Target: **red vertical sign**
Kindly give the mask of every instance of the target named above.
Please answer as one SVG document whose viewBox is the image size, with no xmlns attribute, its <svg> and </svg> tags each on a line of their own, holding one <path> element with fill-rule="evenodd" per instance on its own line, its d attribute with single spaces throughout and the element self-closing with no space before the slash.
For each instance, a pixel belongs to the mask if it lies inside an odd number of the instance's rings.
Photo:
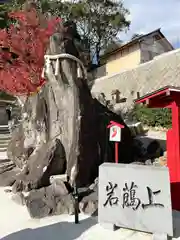
<svg viewBox="0 0 180 240">
<path fill-rule="evenodd" d="M 118 151 L 118 144 L 121 140 L 121 129 L 124 128 L 124 125 L 118 123 L 113 121 L 110 121 L 110 124 L 106 127 L 110 129 L 109 134 L 109 140 L 115 142 L 115 161 L 116 163 L 120 162 L 117 160 L 119 160 Z"/>
</svg>

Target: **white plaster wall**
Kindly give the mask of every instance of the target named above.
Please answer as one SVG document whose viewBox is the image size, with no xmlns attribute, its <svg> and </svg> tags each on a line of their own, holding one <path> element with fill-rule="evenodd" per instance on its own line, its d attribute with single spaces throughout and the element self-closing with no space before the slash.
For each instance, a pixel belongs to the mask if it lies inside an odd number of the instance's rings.
<svg viewBox="0 0 180 240">
<path fill-rule="evenodd" d="M 118 89 L 121 93 L 121 97 L 126 97 L 127 99 L 126 103 L 121 104 L 123 111 L 127 111 L 133 104 L 133 100 L 137 98 L 137 92 L 139 92 L 141 96 L 163 87 L 167 85 L 172 85 L 177 87 L 180 86 L 180 49 L 178 49 L 173 51 L 165 53 L 156 57 L 151 61 L 140 65 L 135 68 L 128 70 L 120 72 L 118 74 L 102 78 L 96 79 L 93 85 L 91 90 L 92 94 L 96 97 L 100 92 L 103 92 L 108 100 L 111 100 L 111 94 L 112 90 Z"/>
</svg>

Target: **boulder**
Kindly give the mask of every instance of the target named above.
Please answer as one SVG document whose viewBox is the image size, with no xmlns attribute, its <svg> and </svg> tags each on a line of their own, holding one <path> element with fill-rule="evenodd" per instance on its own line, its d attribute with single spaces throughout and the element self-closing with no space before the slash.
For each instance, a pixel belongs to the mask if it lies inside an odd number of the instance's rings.
<svg viewBox="0 0 180 240">
<path fill-rule="evenodd" d="M 69 192 L 67 188 L 65 183 L 59 180 L 57 184 L 57 182 L 47 187 L 42 188 L 35 190 L 31 190 L 27 197 L 25 199 L 26 204 L 29 213 L 32 218 L 41 218 L 54 214 L 58 214 L 56 215 L 63 214 L 73 214 L 74 212 L 74 200 L 73 196 Z"/>
<path fill-rule="evenodd" d="M 148 159 L 145 161 L 145 165 L 153 165 L 153 163 L 152 159 Z"/>
<path fill-rule="evenodd" d="M 25 205 L 25 198 L 23 194 L 24 193 L 19 192 L 15 194 L 14 194 L 11 199 L 16 203 L 20 205 Z"/>
<path fill-rule="evenodd" d="M 16 180 L 17 177 L 20 172 L 20 169 L 18 168 L 13 168 L 12 170 L 6 171 L 0 174 L 0 186 L 4 186 L 2 187 L 8 186 L 12 186 Z"/>
<path fill-rule="evenodd" d="M 80 201 L 79 206 L 80 212 L 90 215 L 94 215 L 93 216 L 97 214 L 98 206 L 98 192 L 96 192 L 98 191 L 90 193 L 88 196 L 86 196 Z"/>
<path fill-rule="evenodd" d="M 138 165 L 145 165 L 145 163 L 144 162 L 140 162 L 136 161 L 129 164 Z"/>
<path fill-rule="evenodd" d="M 15 164 L 14 163 L 10 161 L 9 163 L 9 161 L 1 164 L 0 165 L 0 174 L 4 173 L 4 172 L 12 170 L 15 166 Z"/>
<path fill-rule="evenodd" d="M 32 154 L 29 158 L 26 167 L 26 171 L 22 172 L 16 177 L 16 181 L 13 189 L 17 188 L 16 192 L 17 191 L 27 191 L 50 185 L 49 179 L 51 175 L 59 173 L 64 173 L 65 169 L 64 167 L 65 161 L 66 160 L 60 157 L 62 156 L 57 157 L 56 152 L 57 148 L 59 150 L 60 143 L 59 140 L 55 139 L 55 140 L 42 145 L 37 151 L 36 154 Z"/>
<path fill-rule="evenodd" d="M 59 179 L 56 179 L 51 185 L 53 190 L 54 196 L 64 196 L 69 194 L 69 191 L 67 185 L 69 183 L 66 183 Z"/>
<path fill-rule="evenodd" d="M 95 216 L 97 215 L 98 209 L 98 178 L 96 178 L 93 184 L 90 185 L 88 189 L 84 190 L 84 192 L 80 194 L 80 201 L 79 206 L 80 212 L 81 212 L 88 215 Z"/>
<path fill-rule="evenodd" d="M 29 195 L 25 198 L 27 208 L 29 213 L 32 218 L 42 218 L 47 216 L 50 215 L 55 212 L 56 204 L 55 198 L 53 194 L 53 191 L 51 186 L 48 187 L 30 191 Z"/>
<path fill-rule="evenodd" d="M 15 175 L 13 179 L 15 182 L 12 189 L 14 193 L 25 191 L 30 193 L 26 198 L 26 205 L 30 214 L 34 218 L 41 218 L 56 213 L 73 213 L 73 203 L 72 188 L 76 182 L 77 188 L 88 187 L 98 176 L 98 167 L 105 161 L 110 162 L 114 161 L 115 155 L 115 147 L 113 142 L 109 142 L 109 133 L 107 127 L 112 120 L 124 125 L 124 127 L 121 132 L 121 141 L 118 146 L 120 154 L 119 159 L 119 163 L 131 163 L 134 159 L 135 148 L 133 145 L 133 138 L 130 130 L 120 115 L 118 115 L 102 104 L 96 99 L 92 97 L 87 81 L 86 72 L 84 68 L 76 58 L 80 58 L 81 54 L 76 51 L 71 51 L 74 57 L 65 55 L 56 61 L 52 60 L 50 65 L 45 67 L 45 77 L 48 81 L 37 94 L 31 95 L 24 100 L 20 119 L 22 120 L 20 125 L 12 132 L 12 139 L 8 149 L 8 155 L 15 165 L 19 169 L 19 173 Z M 68 41 L 73 42 L 73 36 L 64 36 L 63 26 L 60 26 L 59 31 L 50 38 L 50 43 L 46 54 L 53 55 L 70 52 L 67 50 Z M 82 207 L 82 211 L 92 214 L 97 207 L 97 201 L 98 191 L 97 182 L 89 188 L 87 192 L 82 192 L 80 200 Z M 67 173 L 67 182 L 59 181 L 54 181 L 50 186 L 50 177 L 56 175 Z"/>
<path fill-rule="evenodd" d="M 159 157 L 163 155 L 163 149 L 162 149 L 160 144 L 159 141 L 155 140 L 154 140 L 152 141 L 151 141 L 147 147 L 147 155 L 149 159 L 154 159 Z"/>
<path fill-rule="evenodd" d="M 74 214 L 74 199 L 72 195 L 70 194 L 66 195 L 60 197 L 56 200 L 57 204 L 55 212 L 55 214 L 59 215 L 62 214 L 67 214 L 71 215 Z"/>
<path fill-rule="evenodd" d="M 89 189 L 93 191 L 97 191 L 98 189 L 98 184 L 99 180 L 97 177 L 94 181 L 94 183 L 92 183 L 89 187 Z"/>
</svg>

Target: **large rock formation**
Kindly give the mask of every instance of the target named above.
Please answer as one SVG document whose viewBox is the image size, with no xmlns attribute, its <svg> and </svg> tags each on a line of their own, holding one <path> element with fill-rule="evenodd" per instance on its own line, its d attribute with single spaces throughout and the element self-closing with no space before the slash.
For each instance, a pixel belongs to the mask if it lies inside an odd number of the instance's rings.
<svg viewBox="0 0 180 240">
<path fill-rule="evenodd" d="M 45 70 L 46 73 L 47 83 L 38 94 L 28 97 L 22 109 L 22 119 L 21 123 L 14 131 L 12 139 L 8 151 L 8 156 L 22 171 L 17 175 L 15 185 L 17 189 L 29 191 L 29 190 L 38 188 L 49 185 L 49 176 L 56 174 L 62 174 L 66 172 L 71 184 L 75 181 L 80 186 L 91 184 L 98 174 L 98 166 L 105 161 L 114 161 L 114 144 L 108 142 L 108 133 L 106 128 L 110 121 L 113 120 L 125 125 L 125 127 L 122 132 L 122 141 L 119 145 L 120 155 L 119 161 L 128 163 L 132 161 L 133 154 L 132 149 L 133 141 L 129 130 L 122 118 L 111 111 L 96 100 L 92 98 L 87 82 L 86 75 L 82 66 L 76 61 L 67 56 L 59 57 L 58 74 L 55 74 L 56 62 L 52 60 L 49 66 L 49 71 Z M 59 32 L 52 36 L 47 54 L 51 55 L 65 53 L 67 52 L 80 58 L 83 54 L 79 54 L 78 49 L 75 45 L 73 35 L 70 37 L 66 35 L 67 31 L 61 26 Z"/>
<path fill-rule="evenodd" d="M 46 56 L 45 75 L 47 82 L 38 93 L 21 100 L 22 107 L 20 120 L 12 132 L 12 139 L 8 148 L 8 156 L 11 161 L 6 169 L 1 169 L 0 180 L 0 185 L 13 185 L 12 190 L 14 193 L 26 191 L 30 193 L 26 199 L 21 201 L 26 204 L 32 217 L 41 217 L 56 213 L 73 212 L 71 207 L 73 203 L 72 193 L 74 182 L 79 187 L 89 186 L 98 175 L 98 166 L 105 161 L 114 161 L 114 143 L 109 143 L 107 126 L 112 119 L 126 126 L 122 131 L 121 142 L 119 145 L 119 162 L 128 163 L 134 161 L 133 140 L 129 129 L 124 122 L 122 118 L 110 110 L 96 99 L 93 98 L 87 83 L 86 73 L 82 63 L 85 63 L 85 58 L 81 51 L 80 45 L 77 46 L 78 37 L 75 33 L 75 26 L 72 22 L 68 22 L 64 26 L 59 26 L 57 33 L 52 36 L 50 40 L 50 44 Z M 68 180 L 56 187 L 50 184 L 50 179 L 51 175 L 66 174 Z M 68 200 L 70 203 L 70 208 L 62 209 L 62 205 Z M 82 209 L 87 210 L 86 199 L 84 199 Z M 61 194 L 64 190 L 63 184 L 66 186 L 65 194 Z M 22 198 L 18 194 L 17 199 Z"/>
</svg>

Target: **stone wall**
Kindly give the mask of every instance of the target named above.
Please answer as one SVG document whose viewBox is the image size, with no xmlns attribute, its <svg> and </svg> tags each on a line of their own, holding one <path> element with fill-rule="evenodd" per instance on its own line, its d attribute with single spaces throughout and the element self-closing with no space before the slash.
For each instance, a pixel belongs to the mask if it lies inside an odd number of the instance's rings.
<svg viewBox="0 0 180 240">
<path fill-rule="evenodd" d="M 177 87 L 180 86 L 180 49 L 175 50 L 158 56 L 151 61 L 140 65 L 138 67 L 125 71 L 123 71 L 115 75 L 107 77 L 100 78 L 95 80 L 91 90 L 93 95 L 96 97 L 102 92 L 105 94 L 107 101 L 112 99 L 111 95 L 112 91 L 118 89 L 121 93 L 121 97 L 127 98 L 126 102 L 120 104 L 120 107 L 123 112 L 125 112 L 130 109 L 133 105 L 133 100 L 137 98 L 138 95 L 141 96 L 163 87 L 167 85 L 172 85 Z"/>
</svg>

